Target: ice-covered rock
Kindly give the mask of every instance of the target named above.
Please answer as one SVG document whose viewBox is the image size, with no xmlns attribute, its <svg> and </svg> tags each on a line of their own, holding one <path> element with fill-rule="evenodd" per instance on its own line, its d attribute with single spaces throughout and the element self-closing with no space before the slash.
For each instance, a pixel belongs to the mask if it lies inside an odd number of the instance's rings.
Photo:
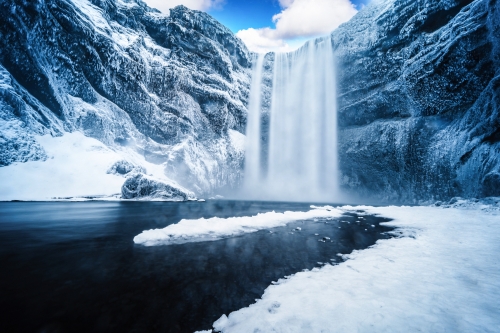
<svg viewBox="0 0 500 333">
<path fill-rule="evenodd" d="M 382 0 L 374 2 L 331 34 L 336 53 L 338 64 L 340 164 L 344 189 L 392 200 L 397 199 L 407 201 L 435 199 L 449 199 L 454 196 L 473 197 L 500 195 L 500 75 L 499 67 L 500 56 L 500 5 L 497 1 L 479 0 Z"/>
<path fill-rule="evenodd" d="M 110 174 L 120 175 L 125 176 L 131 173 L 143 173 L 145 174 L 147 172 L 145 168 L 141 166 L 137 166 L 125 160 L 121 160 L 116 162 L 108 169 L 107 173 Z"/>
<path fill-rule="evenodd" d="M 174 201 L 185 201 L 189 199 L 194 199 L 195 197 L 193 193 L 175 184 L 168 184 L 161 180 L 139 173 L 137 173 L 129 177 L 124 183 L 121 190 L 123 199 L 154 199 Z"/>
</svg>

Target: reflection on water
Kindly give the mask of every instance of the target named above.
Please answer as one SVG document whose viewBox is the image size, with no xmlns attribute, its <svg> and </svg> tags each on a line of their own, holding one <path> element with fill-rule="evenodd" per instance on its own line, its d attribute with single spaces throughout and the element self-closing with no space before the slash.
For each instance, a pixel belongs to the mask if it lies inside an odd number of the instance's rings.
<svg viewBox="0 0 500 333">
<path fill-rule="evenodd" d="M 246 216 L 269 211 L 308 210 L 310 204 L 230 201 L 209 201 L 204 203 L 126 202 L 44 203 L 0 203 L 0 331 L 6 332 L 190 332 L 207 328 L 222 315 L 249 305 L 262 295 L 266 287 L 280 278 L 334 259 L 337 253 L 349 253 L 354 249 L 366 248 L 387 235 L 381 233 L 391 230 L 378 224 L 384 219 L 368 216 L 360 220 L 353 214 L 340 218 L 351 223 L 323 220 L 292 223 L 285 227 L 271 229 L 218 241 L 165 246 L 145 247 L 133 244 L 133 237 L 146 229 L 161 228 L 185 218 Z M 326 243 L 318 242 L 323 237 L 330 237 Z M 301 227 L 302 231 L 293 231 L 297 227 Z"/>
</svg>

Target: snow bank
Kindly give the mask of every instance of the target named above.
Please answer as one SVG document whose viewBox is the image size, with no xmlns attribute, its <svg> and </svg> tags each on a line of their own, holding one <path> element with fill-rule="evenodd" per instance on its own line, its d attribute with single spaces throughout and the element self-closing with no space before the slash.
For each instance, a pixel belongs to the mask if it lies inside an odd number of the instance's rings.
<svg viewBox="0 0 500 333">
<path fill-rule="evenodd" d="M 207 219 L 183 220 L 176 224 L 172 224 L 162 229 L 157 229 L 147 230 L 134 237 L 134 243 L 149 246 L 175 244 L 190 242 L 217 240 L 226 237 L 234 236 L 246 233 L 255 232 L 264 229 L 282 226 L 293 221 L 304 220 L 315 218 L 338 217 L 342 214 L 341 210 L 330 207 L 318 208 L 320 207 L 312 207 L 315 209 L 305 212 L 293 212 L 289 211 L 282 213 L 271 212 L 259 214 L 255 216 L 220 218 L 216 217 Z"/>
<path fill-rule="evenodd" d="M 500 283 L 500 213 L 480 209 L 466 209 L 427 207 L 344 207 L 344 209 L 363 209 L 372 214 L 376 214 L 395 219 L 387 224 L 396 227 L 408 237 L 380 240 L 371 248 L 347 255 L 350 259 L 336 266 L 327 265 L 320 269 L 298 273 L 267 288 L 262 298 L 248 307 L 222 317 L 214 323 L 215 330 L 226 333 L 265 332 L 500 332 Z"/>
<path fill-rule="evenodd" d="M 122 185 L 125 180 L 122 174 L 109 172 L 117 162 L 128 161 L 139 169 L 169 184 L 176 186 L 175 182 L 165 178 L 163 166 L 150 163 L 131 149 L 114 150 L 95 139 L 87 137 L 79 132 L 66 133 L 60 137 L 53 137 L 49 135 L 35 137 L 38 143 L 46 153 L 48 159 L 37 161 L 29 161 L 25 163 L 16 163 L 0 168 L 0 200 L 50 200 L 54 198 L 64 198 L 90 196 L 109 196 L 120 193 Z M 116 201 L 119 197 L 113 197 Z"/>
</svg>

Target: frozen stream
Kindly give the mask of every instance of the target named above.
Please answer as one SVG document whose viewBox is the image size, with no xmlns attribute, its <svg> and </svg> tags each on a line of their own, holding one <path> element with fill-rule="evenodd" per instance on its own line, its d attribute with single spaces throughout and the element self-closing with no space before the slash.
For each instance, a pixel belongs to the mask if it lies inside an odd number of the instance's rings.
<svg viewBox="0 0 500 333">
<path fill-rule="evenodd" d="M 191 332 L 209 327 L 221 316 L 254 303 L 272 282 L 294 273 L 342 260 L 337 254 L 365 248 L 375 243 L 377 239 L 389 237 L 383 233 L 391 229 L 378 225 L 386 219 L 369 216 L 360 219 L 354 214 L 344 215 L 340 219 L 294 222 L 285 226 L 215 241 L 148 247 L 134 244 L 132 239 L 143 230 L 161 228 L 181 220 L 214 217 L 248 216 L 263 212 L 308 211 L 310 204 L 225 201 L 206 201 L 208 202 L 166 203 L 156 202 L 0 203 L 0 315 L 3 331 L 44 332 Z"/>
</svg>

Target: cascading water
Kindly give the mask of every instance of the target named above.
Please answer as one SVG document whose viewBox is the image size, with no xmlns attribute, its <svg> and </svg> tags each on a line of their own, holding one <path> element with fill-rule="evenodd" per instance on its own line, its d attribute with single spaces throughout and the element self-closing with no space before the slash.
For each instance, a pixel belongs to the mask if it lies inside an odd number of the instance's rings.
<svg viewBox="0 0 500 333">
<path fill-rule="evenodd" d="M 248 113 L 246 133 L 247 138 L 246 143 L 245 168 L 245 188 L 250 191 L 257 190 L 262 178 L 261 171 L 261 144 L 260 140 L 261 124 L 261 88 L 264 54 L 259 54 L 255 60 L 252 75 L 252 81 L 250 89 L 249 109 Z"/>
<path fill-rule="evenodd" d="M 334 200 L 338 194 L 336 81 L 332 46 L 330 38 L 326 37 L 309 42 L 295 52 L 275 54 L 268 143 L 267 172 L 262 172 L 261 162 L 262 146 L 260 128 L 261 115 L 262 55 L 256 60 L 250 96 L 245 173 L 246 178 L 245 189 L 247 195 L 269 199 L 282 200 Z"/>
</svg>

